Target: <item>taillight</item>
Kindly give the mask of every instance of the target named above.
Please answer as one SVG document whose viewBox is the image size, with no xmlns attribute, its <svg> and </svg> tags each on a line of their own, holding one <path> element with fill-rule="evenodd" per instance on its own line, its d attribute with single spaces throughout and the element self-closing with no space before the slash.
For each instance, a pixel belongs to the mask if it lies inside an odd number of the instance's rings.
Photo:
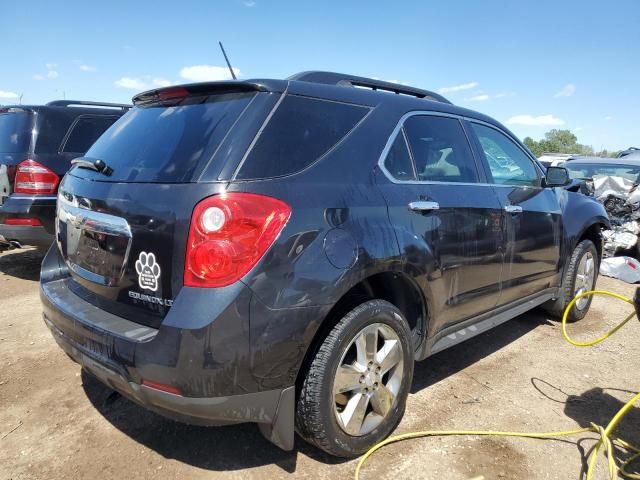
<svg viewBox="0 0 640 480">
<path fill-rule="evenodd" d="M 196 205 L 192 217 L 188 240 L 185 266 L 184 285 L 195 287 L 223 287 L 240 279 L 259 261 L 281 232 L 290 217 L 291 209 L 287 204 L 274 198 L 250 193 L 227 193 L 206 198 Z"/>
<path fill-rule="evenodd" d="M 14 193 L 35 194 L 50 194 L 55 193 L 59 180 L 58 175 L 46 167 L 33 160 L 29 159 L 22 162 L 17 166 L 15 180 Z"/>
<path fill-rule="evenodd" d="M 43 226 L 39 219 L 35 218 L 26 218 L 6 217 L 3 223 L 7 225 L 18 226 Z"/>
</svg>

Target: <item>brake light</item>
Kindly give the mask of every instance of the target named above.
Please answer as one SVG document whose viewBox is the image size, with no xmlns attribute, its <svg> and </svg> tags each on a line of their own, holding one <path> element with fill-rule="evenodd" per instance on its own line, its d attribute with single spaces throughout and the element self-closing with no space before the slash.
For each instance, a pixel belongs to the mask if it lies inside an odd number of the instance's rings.
<svg viewBox="0 0 640 480">
<path fill-rule="evenodd" d="M 55 192 L 60 179 L 58 175 L 48 168 L 31 159 L 27 159 L 19 164 L 16 170 L 14 193 L 37 194 L 51 194 Z"/>
<path fill-rule="evenodd" d="M 185 88 L 179 87 L 167 88 L 169 89 L 160 90 L 158 93 L 158 97 L 162 100 L 177 99 L 186 97 L 190 94 Z"/>
<path fill-rule="evenodd" d="M 290 217 L 291 209 L 286 203 L 271 197 L 248 193 L 226 193 L 207 198 L 196 205 L 192 217 L 188 240 L 185 266 L 184 281 L 185 286 L 214 288 L 228 285 L 242 278 L 259 261 L 281 232 Z"/>
<path fill-rule="evenodd" d="M 39 219 L 33 218 L 21 218 L 9 217 L 5 218 L 3 223 L 7 225 L 18 226 L 43 226 Z"/>
</svg>

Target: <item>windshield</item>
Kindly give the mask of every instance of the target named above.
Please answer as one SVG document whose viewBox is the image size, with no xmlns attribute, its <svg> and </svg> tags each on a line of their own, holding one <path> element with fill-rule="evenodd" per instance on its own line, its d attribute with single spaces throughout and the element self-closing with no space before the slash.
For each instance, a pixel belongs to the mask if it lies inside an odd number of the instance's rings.
<svg viewBox="0 0 640 480">
<path fill-rule="evenodd" d="M 32 113 L 25 111 L 13 111 L 10 109 L 0 109 L 0 152 L 5 153 L 14 153 L 29 152 L 32 130 Z"/>
<path fill-rule="evenodd" d="M 134 108 L 111 126 L 93 145 L 84 157 L 103 160 L 113 171 L 111 177 L 97 176 L 88 170 L 75 171 L 74 175 L 85 176 L 104 181 L 149 182 L 163 182 L 172 183 L 189 182 L 200 162 L 209 160 L 237 119 L 253 97 L 253 93 L 230 94 L 190 97 L 177 106 L 164 106 L 160 105 Z"/>
<path fill-rule="evenodd" d="M 640 171 L 640 166 L 612 164 L 600 164 L 594 163 L 584 164 L 573 162 L 568 162 L 563 165 L 569 172 L 570 178 L 575 179 L 590 179 L 596 176 L 619 176 L 628 179 L 635 183 L 638 182 Z"/>
</svg>

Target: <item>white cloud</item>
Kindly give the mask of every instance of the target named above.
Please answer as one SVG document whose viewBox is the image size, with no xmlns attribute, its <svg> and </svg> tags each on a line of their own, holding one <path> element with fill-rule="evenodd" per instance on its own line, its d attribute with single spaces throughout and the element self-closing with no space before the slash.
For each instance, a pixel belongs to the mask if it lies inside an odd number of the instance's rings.
<svg viewBox="0 0 640 480">
<path fill-rule="evenodd" d="M 486 94 L 479 94 L 466 99 L 468 101 L 485 101 L 489 100 L 490 96 Z"/>
<path fill-rule="evenodd" d="M 35 74 L 34 76 L 33 74 L 33 79 L 39 81 L 43 80 L 46 78 L 43 75 L 39 74 Z"/>
<path fill-rule="evenodd" d="M 441 94 L 461 91 L 465 90 L 472 89 L 478 86 L 478 82 L 470 82 L 468 83 L 451 86 L 445 87 L 443 87 L 437 90 Z"/>
<path fill-rule="evenodd" d="M 58 66 L 57 65 L 56 63 L 48 63 L 44 65 L 46 66 L 46 68 L 50 70 L 53 69 L 54 69 Z"/>
<path fill-rule="evenodd" d="M 575 93 L 576 89 L 575 85 L 571 83 L 565 85 L 561 90 L 554 95 L 555 98 L 562 97 L 567 97 L 571 96 Z"/>
<path fill-rule="evenodd" d="M 508 119 L 506 123 L 513 125 L 540 126 L 560 126 L 565 124 L 564 120 L 559 118 L 555 117 L 551 114 L 536 116 L 526 114 L 514 116 Z"/>
<path fill-rule="evenodd" d="M 162 78 L 153 78 L 151 83 L 155 86 L 161 87 L 165 87 L 170 85 L 174 83 L 169 80 Z"/>
<path fill-rule="evenodd" d="M 223 80 L 228 80 L 232 79 L 231 75 L 227 67 L 208 65 L 195 65 L 182 68 L 180 72 L 180 77 L 184 79 L 196 82 Z M 236 76 L 240 76 L 240 69 L 234 68 L 234 72 Z"/>
<path fill-rule="evenodd" d="M 142 80 L 138 78 L 126 77 L 121 77 L 119 80 L 115 81 L 115 85 L 119 87 L 130 89 L 138 90 L 142 90 L 147 86 Z"/>
<path fill-rule="evenodd" d="M 256 1 L 252 0 L 247 0 L 243 1 L 243 4 L 248 7 L 252 7 L 256 5 Z"/>
<path fill-rule="evenodd" d="M 604 119 L 606 121 L 610 121 L 614 118 L 611 116 L 605 116 Z"/>
<path fill-rule="evenodd" d="M 49 70 L 47 74 L 47 78 L 52 79 L 54 79 L 58 77 L 59 75 L 57 71 L 53 70 Z"/>
<path fill-rule="evenodd" d="M 94 72 L 96 71 L 96 67 L 95 66 L 91 66 L 84 64 L 83 64 L 79 67 L 81 71 L 90 72 Z"/>
<path fill-rule="evenodd" d="M 6 91 L 0 90 L 0 99 L 14 99 L 18 98 L 18 94 L 14 92 L 10 91 Z"/>
<path fill-rule="evenodd" d="M 577 133 L 583 130 L 583 128 L 581 127 L 577 127 L 573 129 L 572 130 L 573 133 Z"/>
</svg>

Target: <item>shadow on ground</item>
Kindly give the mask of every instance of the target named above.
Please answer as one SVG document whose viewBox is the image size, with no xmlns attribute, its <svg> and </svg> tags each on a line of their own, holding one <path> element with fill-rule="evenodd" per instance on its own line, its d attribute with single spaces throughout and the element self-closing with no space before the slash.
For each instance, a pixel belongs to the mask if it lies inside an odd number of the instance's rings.
<svg viewBox="0 0 640 480">
<path fill-rule="evenodd" d="M 582 427 L 587 428 L 593 423 L 605 427 L 615 415 L 635 393 L 630 394 L 621 389 L 593 388 L 579 395 L 569 395 L 566 400 L 564 412 L 567 416 L 573 419 Z M 634 406 L 627 414 L 615 430 L 615 435 L 633 445 L 640 446 L 640 408 Z M 622 401 L 609 393 L 609 391 L 626 392 L 618 396 L 626 400 Z"/>
<path fill-rule="evenodd" d="M 457 373 L 487 356 L 503 348 L 543 324 L 550 323 L 546 314 L 541 309 L 535 309 L 480 335 L 437 354 L 423 361 L 416 364 L 411 392 L 415 393 Z"/>
<path fill-rule="evenodd" d="M 202 427 L 188 425 L 172 421 L 145 409 L 109 389 L 87 372 L 83 371 L 82 376 L 83 387 L 87 396 L 96 409 L 113 425 L 134 440 L 155 451 L 164 457 L 177 460 L 196 467 L 213 471 L 235 471 L 270 464 L 274 464 L 290 473 L 295 472 L 297 455 L 300 452 L 322 463 L 331 464 L 341 463 L 346 460 L 332 457 L 309 445 L 296 435 L 294 451 L 286 452 L 273 445 L 261 435 L 256 424 L 233 425 L 220 427 Z"/>
<path fill-rule="evenodd" d="M 34 281 L 38 281 L 40 274 L 40 268 L 45 252 L 37 249 L 21 249 L 4 252 L 0 257 L 0 272 L 7 275 L 26 280 Z"/>
</svg>

